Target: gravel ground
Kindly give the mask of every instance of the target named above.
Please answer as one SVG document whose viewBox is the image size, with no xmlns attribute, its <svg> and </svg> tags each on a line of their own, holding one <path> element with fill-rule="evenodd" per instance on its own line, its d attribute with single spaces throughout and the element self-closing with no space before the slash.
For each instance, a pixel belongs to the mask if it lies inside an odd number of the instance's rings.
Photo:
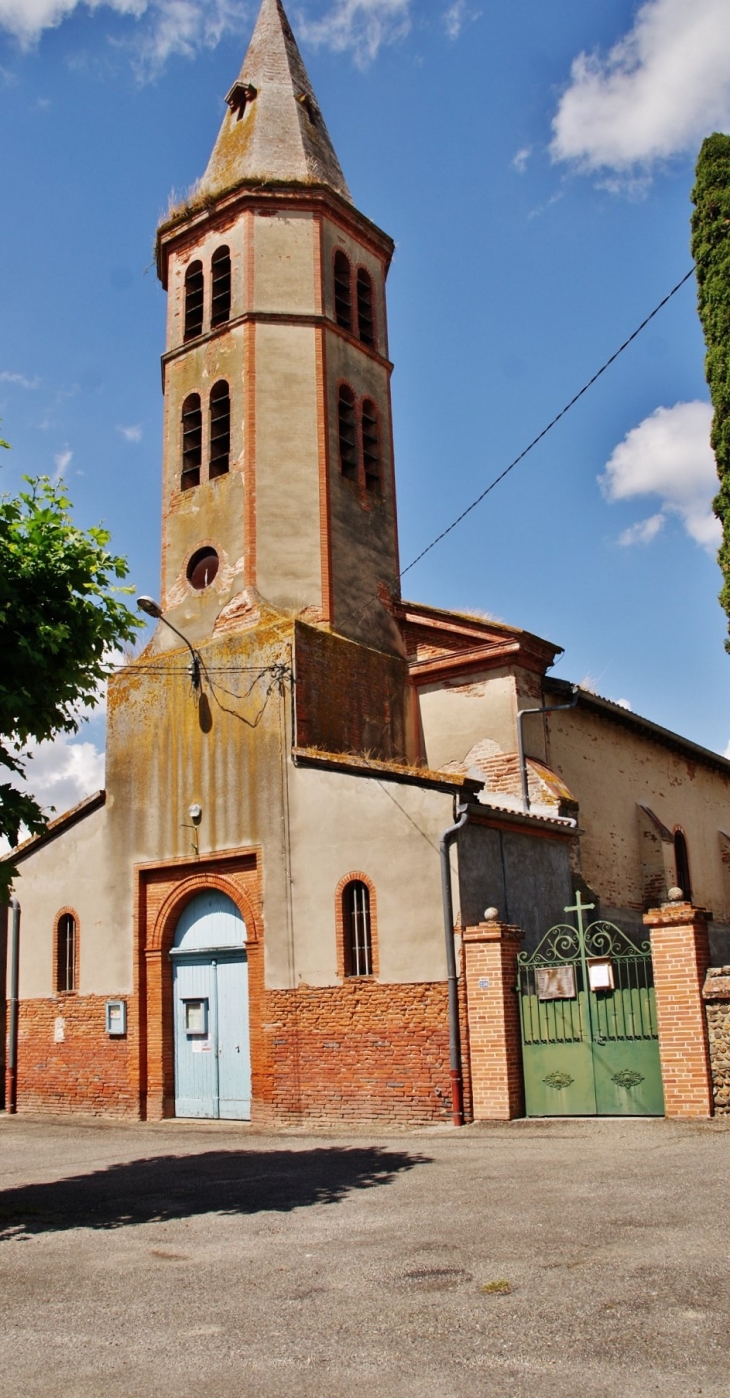
<svg viewBox="0 0 730 1398">
<path fill-rule="evenodd" d="M 0 1117 L 0 1284 L 2 1291 L 0 1394 L 21 1398 L 307 1398 L 620 1398 L 730 1396 L 730 1248 L 729 1211 L 730 1119 L 694 1124 L 630 1119 L 528 1121 L 495 1126 L 354 1135 L 258 1134 L 243 1126 L 219 1123 L 107 1124 Z"/>
</svg>

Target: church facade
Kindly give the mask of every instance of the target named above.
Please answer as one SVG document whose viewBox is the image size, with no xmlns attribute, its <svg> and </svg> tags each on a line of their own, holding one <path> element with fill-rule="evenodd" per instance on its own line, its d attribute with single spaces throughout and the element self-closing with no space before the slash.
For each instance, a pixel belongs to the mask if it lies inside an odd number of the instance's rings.
<svg viewBox="0 0 730 1398">
<path fill-rule="evenodd" d="M 385 284 L 394 244 L 353 203 L 280 0 L 265 0 L 206 172 L 189 201 L 172 211 L 157 233 L 157 269 L 167 293 L 161 592 L 145 605 L 159 621 L 148 647 L 109 681 L 106 787 L 16 851 L 21 922 L 17 1065 L 13 1085 L 19 1109 L 108 1113 L 134 1117 L 217 1116 L 256 1121 L 345 1120 L 440 1121 L 471 1110 L 470 1007 L 465 984 L 463 935 L 491 907 L 533 947 L 581 888 L 630 932 L 674 884 L 715 914 L 717 960 L 730 958 L 730 763 L 607 702 L 548 676 L 560 648 L 518 628 L 405 601 L 400 594 Z"/>
</svg>

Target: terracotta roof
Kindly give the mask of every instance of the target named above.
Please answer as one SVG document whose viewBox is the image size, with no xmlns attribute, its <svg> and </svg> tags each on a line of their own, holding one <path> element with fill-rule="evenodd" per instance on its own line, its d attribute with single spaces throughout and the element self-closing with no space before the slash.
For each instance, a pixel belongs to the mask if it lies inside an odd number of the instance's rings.
<svg viewBox="0 0 730 1398">
<path fill-rule="evenodd" d="M 290 183 L 327 186 L 351 202 L 348 188 L 288 20 L 280 0 L 263 0 L 254 33 L 238 79 L 226 98 L 229 107 L 196 196 L 216 196 L 238 184 Z"/>
</svg>

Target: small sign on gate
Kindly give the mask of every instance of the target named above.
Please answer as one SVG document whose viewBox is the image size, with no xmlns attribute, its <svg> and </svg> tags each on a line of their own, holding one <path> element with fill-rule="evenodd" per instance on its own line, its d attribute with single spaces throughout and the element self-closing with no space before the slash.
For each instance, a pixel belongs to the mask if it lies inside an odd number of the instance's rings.
<svg viewBox="0 0 730 1398">
<path fill-rule="evenodd" d="M 576 988 L 575 967 L 569 964 L 560 966 L 537 967 L 535 971 L 538 995 L 538 1000 L 545 1001 L 560 999 L 571 999 L 576 997 Z"/>
<path fill-rule="evenodd" d="M 614 989 L 614 977 L 613 966 L 610 960 L 604 958 L 588 960 L 588 967 L 589 987 L 592 992 L 601 991 L 610 991 Z"/>
</svg>

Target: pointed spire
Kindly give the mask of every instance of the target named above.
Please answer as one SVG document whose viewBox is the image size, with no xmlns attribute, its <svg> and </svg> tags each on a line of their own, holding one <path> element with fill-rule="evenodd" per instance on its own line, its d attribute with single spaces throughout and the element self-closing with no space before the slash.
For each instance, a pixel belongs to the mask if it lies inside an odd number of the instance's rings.
<svg viewBox="0 0 730 1398">
<path fill-rule="evenodd" d="M 352 199 L 281 1 L 263 0 L 254 33 L 240 74 L 225 100 L 229 108 L 197 193 L 216 196 L 240 183 L 286 183 L 327 185 L 348 200 Z"/>
</svg>

